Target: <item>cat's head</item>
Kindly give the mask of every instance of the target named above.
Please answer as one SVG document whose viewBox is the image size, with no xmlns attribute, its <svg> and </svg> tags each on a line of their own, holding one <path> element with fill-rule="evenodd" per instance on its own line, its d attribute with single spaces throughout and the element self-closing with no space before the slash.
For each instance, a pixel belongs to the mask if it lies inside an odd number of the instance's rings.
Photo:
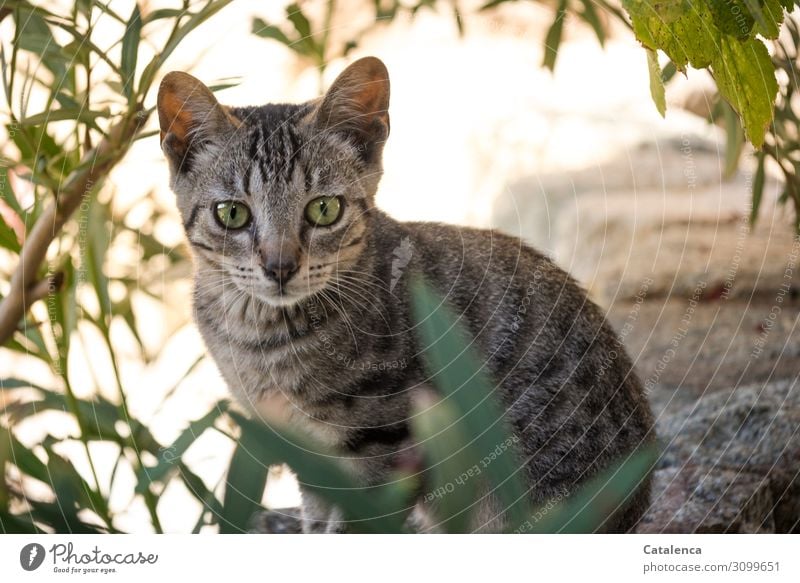
<svg viewBox="0 0 800 583">
<path fill-rule="evenodd" d="M 169 163 L 173 187 L 189 241 L 202 264 L 242 290 L 274 306 L 288 306 L 323 289 L 338 270 L 352 265 L 364 249 L 368 210 L 372 207 L 382 170 L 381 161 L 383 145 L 389 133 L 389 83 L 387 70 L 379 59 L 368 57 L 353 63 L 338 77 L 324 97 L 302 104 L 270 104 L 258 107 L 231 108 L 220 105 L 210 90 L 198 80 L 184 72 L 170 72 L 162 82 L 158 97 L 161 144 Z"/>
</svg>

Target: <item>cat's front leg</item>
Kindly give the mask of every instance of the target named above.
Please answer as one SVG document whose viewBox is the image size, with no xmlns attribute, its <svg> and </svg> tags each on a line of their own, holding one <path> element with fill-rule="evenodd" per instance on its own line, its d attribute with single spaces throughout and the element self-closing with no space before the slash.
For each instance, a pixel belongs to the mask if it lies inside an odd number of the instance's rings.
<svg viewBox="0 0 800 583">
<path fill-rule="evenodd" d="M 302 530 L 304 534 L 341 533 L 346 533 L 346 524 L 340 510 L 311 492 L 301 488 L 302 500 L 302 511 L 301 518 Z"/>
</svg>

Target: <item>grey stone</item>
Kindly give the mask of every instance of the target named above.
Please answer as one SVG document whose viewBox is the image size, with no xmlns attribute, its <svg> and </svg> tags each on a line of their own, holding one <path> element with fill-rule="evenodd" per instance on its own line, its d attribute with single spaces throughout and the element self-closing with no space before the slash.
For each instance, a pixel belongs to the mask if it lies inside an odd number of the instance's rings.
<svg viewBox="0 0 800 583">
<path fill-rule="evenodd" d="M 775 523 L 773 517 L 773 499 L 767 478 L 756 473 L 735 471 L 716 467 L 690 464 L 682 467 L 672 467 L 656 471 L 654 476 L 652 506 L 637 528 L 636 533 L 766 533 L 775 532 Z"/>
<path fill-rule="evenodd" d="M 795 379 L 723 390 L 702 396 L 675 409 L 667 405 L 657 420 L 657 429 L 664 448 L 656 475 L 652 507 L 640 525 L 640 532 L 800 532 L 800 383 Z"/>
</svg>

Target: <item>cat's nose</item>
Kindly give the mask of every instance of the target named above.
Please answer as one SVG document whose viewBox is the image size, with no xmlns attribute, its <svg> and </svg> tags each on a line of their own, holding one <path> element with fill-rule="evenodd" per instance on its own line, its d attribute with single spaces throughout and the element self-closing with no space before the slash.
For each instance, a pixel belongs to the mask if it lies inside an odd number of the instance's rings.
<svg viewBox="0 0 800 583">
<path fill-rule="evenodd" d="M 297 262 L 293 259 L 284 258 L 282 261 L 268 261 L 263 268 L 266 276 L 280 285 L 286 284 L 298 270 Z"/>
</svg>

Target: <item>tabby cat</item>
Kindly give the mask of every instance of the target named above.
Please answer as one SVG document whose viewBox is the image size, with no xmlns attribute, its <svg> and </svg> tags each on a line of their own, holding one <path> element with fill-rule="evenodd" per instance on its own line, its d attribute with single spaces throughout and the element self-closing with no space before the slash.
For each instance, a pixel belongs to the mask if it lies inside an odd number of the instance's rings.
<svg viewBox="0 0 800 583">
<path fill-rule="evenodd" d="M 397 222 L 374 205 L 382 168 L 382 150 L 389 134 L 389 78 L 383 62 L 368 56 L 348 66 L 322 98 L 303 103 L 240 107 L 223 107 L 200 81 L 182 71 L 167 74 L 157 96 L 162 148 L 170 165 L 172 185 L 195 261 L 194 312 L 199 329 L 231 392 L 255 414 L 304 430 L 347 459 L 354 475 L 365 485 L 380 484 L 397 464 L 402 452 L 414 451 L 408 423 L 413 395 L 428 379 L 410 316 L 408 284 L 412 274 L 422 274 L 460 314 L 483 353 L 517 442 L 534 504 L 571 494 L 585 481 L 653 437 L 651 412 L 629 358 L 601 312 L 564 271 L 518 239 L 492 231 L 421 222 Z M 303 491 L 303 531 L 345 531 L 339 511 Z M 630 531 L 649 503 L 649 478 L 605 524 L 603 531 Z M 474 518 L 474 531 L 498 531 L 504 527 L 503 509 L 487 494 Z M 421 496 L 415 524 L 434 529 Z"/>
</svg>

